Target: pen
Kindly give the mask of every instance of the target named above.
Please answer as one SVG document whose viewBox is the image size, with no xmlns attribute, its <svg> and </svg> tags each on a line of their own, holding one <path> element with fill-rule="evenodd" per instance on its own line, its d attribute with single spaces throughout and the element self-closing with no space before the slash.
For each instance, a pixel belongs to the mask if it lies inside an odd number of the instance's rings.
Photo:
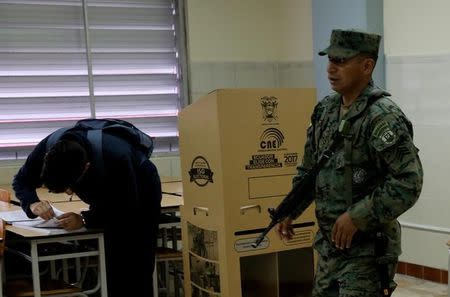
<svg viewBox="0 0 450 297">
<path fill-rule="evenodd" d="M 178 193 L 172 192 L 166 192 L 162 191 L 162 194 L 173 195 L 173 196 L 177 196 L 181 197 L 182 195 Z"/>
<path fill-rule="evenodd" d="M 10 200 L 10 203 L 14 205 L 20 206 L 21 205 L 20 202 L 14 200 Z"/>
</svg>

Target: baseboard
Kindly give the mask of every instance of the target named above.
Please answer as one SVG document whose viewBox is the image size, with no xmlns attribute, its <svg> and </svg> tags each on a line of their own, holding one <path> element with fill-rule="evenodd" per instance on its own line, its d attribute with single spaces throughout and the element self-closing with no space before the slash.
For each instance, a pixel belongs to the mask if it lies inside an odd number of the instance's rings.
<svg viewBox="0 0 450 297">
<path fill-rule="evenodd" d="M 404 262 L 399 262 L 398 264 L 397 273 L 412 276 L 418 278 L 427 280 L 439 283 L 448 284 L 448 271 L 415 264 Z"/>
</svg>

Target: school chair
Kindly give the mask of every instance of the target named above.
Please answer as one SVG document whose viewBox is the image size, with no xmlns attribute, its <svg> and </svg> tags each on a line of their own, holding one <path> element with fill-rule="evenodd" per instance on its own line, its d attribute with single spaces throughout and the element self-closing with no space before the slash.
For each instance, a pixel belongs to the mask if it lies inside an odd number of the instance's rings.
<svg viewBox="0 0 450 297">
<path fill-rule="evenodd" d="M 11 200 L 11 194 L 8 190 L 2 189 L 0 189 L 0 201 L 7 202 L 8 204 Z"/>
</svg>

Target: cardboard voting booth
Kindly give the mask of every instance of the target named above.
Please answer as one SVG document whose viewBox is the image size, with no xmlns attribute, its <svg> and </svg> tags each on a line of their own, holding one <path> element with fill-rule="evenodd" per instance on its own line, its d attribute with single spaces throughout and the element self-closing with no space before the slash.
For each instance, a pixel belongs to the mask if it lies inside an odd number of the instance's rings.
<svg viewBox="0 0 450 297">
<path fill-rule="evenodd" d="M 183 109 L 179 116 L 180 150 L 184 203 L 181 209 L 185 291 L 185 297 L 211 296 L 238 297 L 275 297 L 310 296 L 314 267 L 313 237 L 317 229 L 313 205 L 293 223 L 295 235 L 290 241 L 281 241 L 272 229 L 256 249 L 252 245 L 271 220 L 266 209 L 276 207 L 291 189 L 296 167 L 303 155 L 304 145 L 312 111 L 316 102 L 315 89 L 221 89 L 212 92 Z"/>
</svg>

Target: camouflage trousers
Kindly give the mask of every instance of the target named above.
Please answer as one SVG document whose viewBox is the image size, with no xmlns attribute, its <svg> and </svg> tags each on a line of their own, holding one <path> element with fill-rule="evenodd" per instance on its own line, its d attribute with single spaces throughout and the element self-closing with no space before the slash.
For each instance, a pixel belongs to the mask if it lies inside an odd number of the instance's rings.
<svg viewBox="0 0 450 297">
<path fill-rule="evenodd" d="M 323 256 L 319 256 L 314 280 L 313 297 L 378 297 L 382 296 L 381 289 L 380 277 L 377 269 L 376 258 L 371 256 L 357 257 L 333 256 L 327 257 Z M 396 272 L 397 262 L 388 265 L 390 278 L 391 280 Z M 395 286 L 393 280 L 391 285 Z"/>
</svg>

